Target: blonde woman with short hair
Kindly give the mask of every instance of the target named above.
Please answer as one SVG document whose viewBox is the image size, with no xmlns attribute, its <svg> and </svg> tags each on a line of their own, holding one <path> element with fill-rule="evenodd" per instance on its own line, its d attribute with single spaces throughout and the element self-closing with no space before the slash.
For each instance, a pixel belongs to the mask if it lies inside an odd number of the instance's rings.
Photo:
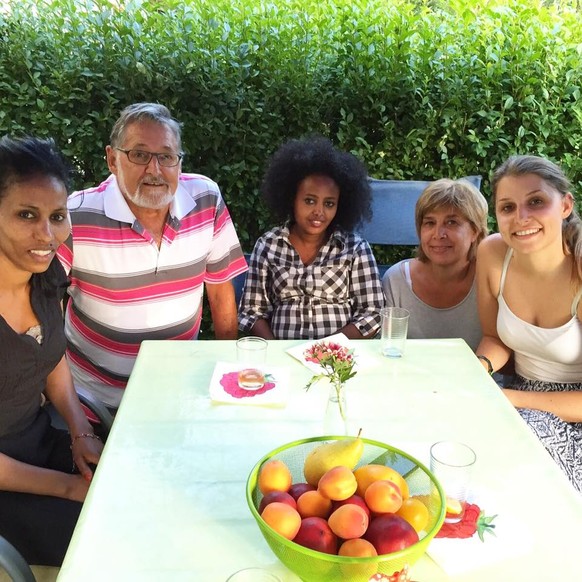
<svg viewBox="0 0 582 582">
<path fill-rule="evenodd" d="M 440 179 L 432 183 L 424 190 L 416 204 L 416 229 L 420 241 L 415 258 L 402 261 L 392 266 L 383 277 L 383 288 L 388 306 L 404 307 L 410 311 L 408 338 L 443 338 L 458 337 L 464 339 L 474 351 L 482 336 L 477 309 L 477 295 L 475 279 L 476 250 L 479 243 L 487 234 L 487 202 L 478 189 L 465 180 Z"/>
</svg>

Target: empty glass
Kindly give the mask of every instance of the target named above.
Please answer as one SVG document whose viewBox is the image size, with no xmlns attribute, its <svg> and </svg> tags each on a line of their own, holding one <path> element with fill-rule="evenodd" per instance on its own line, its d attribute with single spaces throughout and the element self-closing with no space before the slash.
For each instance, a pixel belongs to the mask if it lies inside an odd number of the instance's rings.
<svg viewBox="0 0 582 582">
<path fill-rule="evenodd" d="M 381 350 L 383 355 L 388 357 L 395 358 L 401 357 L 404 353 L 408 327 L 409 311 L 403 308 L 397 307 L 386 307 L 381 310 L 382 323 L 381 338 Z"/>
</svg>

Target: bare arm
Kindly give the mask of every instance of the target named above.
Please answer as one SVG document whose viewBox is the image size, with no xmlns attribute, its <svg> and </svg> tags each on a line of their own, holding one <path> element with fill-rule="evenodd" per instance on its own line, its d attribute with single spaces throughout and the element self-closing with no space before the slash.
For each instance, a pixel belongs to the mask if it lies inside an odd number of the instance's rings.
<svg viewBox="0 0 582 582">
<path fill-rule="evenodd" d="M 343 327 L 339 331 L 351 339 L 360 339 L 373 337 L 378 333 L 381 323 L 380 311 L 385 305 L 385 298 L 375 259 L 372 251 L 367 241 L 363 241 L 354 248 L 354 256 L 351 269 L 349 295 L 354 300 L 351 322 Z"/>
<path fill-rule="evenodd" d="M 479 244 L 477 256 L 477 288 L 479 316 L 483 334 L 482 339 L 475 354 L 486 356 L 491 362 L 494 370 L 498 370 L 506 364 L 511 354 L 511 350 L 504 345 L 499 338 L 497 331 L 497 326 L 499 282 L 504 253 L 506 247 L 498 235 L 491 235 Z M 483 366 L 487 369 L 487 363 L 482 361 Z"/>
<path fill-rule="evenodd" d="M 582 392 L 577 391 L 555 392 L 538 392 L 508 389 L 503 389 L 503 391 L 513 405 L 517 408 L 527 408 L 550 412 L 567 422 L 582 422 Z"/>
<path fill-rule="evenodd" d="M 82 502 L 85 498 L 90 483 L 80 475 L 67 474 L 63 472 L 38 467 L 18 461 L 0 453 L 0 490 L 58 497 Z"/>
<path fill-rule="evenodd" d="M 351 339 L 363 339 L 366 337 L 371 337 L 376 336 L 377 330 L 372 330 L 369 335 L 365 336 L 361 333 L 353 323 L 350 323 L 340 329 L 338 333 L 342 333 L 347 337 Z"/>
<path fill-rule="evenodd" d="M 256 336 L 269 340 L 272 339 L 276 339 L 271 329 L 270 325 L 268 321 L 260 317 L 255 323 L 251 329 L 251 333 Z"/>
<path fill-rule="evenodd" d="M 216 339 L 237 339 L 238 335 L 238 324 L 234 288 L 231 281 L 217 284 L 206 284 L 206 291 L 210 307 L 212 319 L 214 325 L 215 335 Z"/>
<path fill-rule="evenodd" d="M 93 429 L 88 421 L 77 396 L 65 356 L 64 356 L 48 377 L 45 391 L 47 396 L 59 413 L 64 419 L 74 440 L 72 452 L 74 461 L 84 479 L 90 481 L 92 477 L 92 472 L 89 465 L 98 463 L 102 448 L 102 443 L 95 439 L 85 437 L 74 439 L 76 435 L 87 434 L 93 434 Z"/>
</svg>

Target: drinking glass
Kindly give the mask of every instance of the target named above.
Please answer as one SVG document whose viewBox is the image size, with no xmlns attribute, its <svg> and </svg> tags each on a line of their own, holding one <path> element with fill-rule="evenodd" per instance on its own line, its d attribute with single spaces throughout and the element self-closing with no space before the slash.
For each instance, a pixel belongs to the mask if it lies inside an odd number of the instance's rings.
<svg viewBox="0 0 582 582">
<path fill-rule="evenodd" d="M 249 568 L 243 569 L 234 573 L 228 578 L 226 582 L 281 582 L 279 577 L 265 569 L 253 567 L 254 568 Z"/>
<path fill-rule="evenodd" d="M 432 445 L 430 451 L 430 468 L 436 478 L 440 483 L 444 490 L 446 501 L 446 509 L 445 522 L 452 523 L 460 521 L 464 515 L 473 467 L 476 461 L 476 454 L 469 446 L 463 443 L 454 441 L 440 441 Z"/>
<path fill-rule="evenodd" d="M 388 357 L 395 358 L 401 357 L 404 353 L 410 312 L 404 308 L 396 307 L 386 307 L 381 309 L 382 324 L 381 337 L 381 350 L 383 355 Z"/>
<path fill-rule="evenodd" d="M 238 382 L 240 387 L 249 390 L 257 390 L 263 387 L 265 382 L 264 368 L 268 343 L 265 339 L 254 336 L 242 337 L 237 342 L 237 361 L 241 366 L 238 375 Z"/>
</svg>

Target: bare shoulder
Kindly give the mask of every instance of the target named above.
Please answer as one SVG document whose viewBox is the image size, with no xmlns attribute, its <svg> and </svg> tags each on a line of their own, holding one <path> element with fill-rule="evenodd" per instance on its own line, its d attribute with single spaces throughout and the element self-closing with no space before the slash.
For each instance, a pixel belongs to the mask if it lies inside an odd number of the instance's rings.
<svg viewBox="0 0 582 582">
<path fill-rule="evenodd" d="M 486 237 L 479 245 L 477 255 L 478 262 L 486 262 L 489 264 L 494 264 L 499 261 L 502 261 L 507 251 L 507 245 L 503 240 L 500 234 L 495 233 Z"/>
</svg>

